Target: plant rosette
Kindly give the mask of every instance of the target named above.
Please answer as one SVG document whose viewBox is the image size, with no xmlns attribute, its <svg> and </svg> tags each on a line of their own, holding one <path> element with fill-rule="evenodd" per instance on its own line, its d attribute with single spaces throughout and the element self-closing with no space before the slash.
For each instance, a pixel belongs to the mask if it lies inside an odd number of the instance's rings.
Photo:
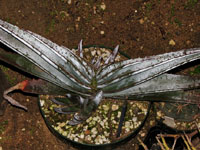
<svg viewBox="0 0 200 150">
<path fill-rule="evenodd" d="M 60 114 L 54 111 L 54 107 L 62 107 L 59 105 L 54 103 L 50 100 L 54 96 L 44 95 L 39 95 L 39 106 L 43 117 L 47 125 L 50 129 L 54 133 L 64 140 L 70 141 L 74 143 L 89 146 L 98 146 L 114 144 L 124 141 L 130 137 L 136 135 L 142 127 L 148 115 L 150 108 L 150 102 L 127 101 L 127 110 L 122 124 L 120 136 L 117 136 L 118 129 L 121 115 L 124 104 L 124 100 L 104 99 L 102 100 L 97 109 L 86 121 L 81 124 L 73 126 L 68 125 L 69 121 L 73 118 L 73 114 Z M 84 53 L 84 57 L 88 60 L 92 60 L 93 57 L 97 58 L 100 56 L 103 58 L 102 65 L 104 60 L 105 61 L 112 51 L 111 49 L 91 46 L 83 49 Z M 127 59 L 124 54 L 118 54 L 115 60 L 116 61 Z M 76 53 L 78 51 L 72 50 Z"/>
</svg>

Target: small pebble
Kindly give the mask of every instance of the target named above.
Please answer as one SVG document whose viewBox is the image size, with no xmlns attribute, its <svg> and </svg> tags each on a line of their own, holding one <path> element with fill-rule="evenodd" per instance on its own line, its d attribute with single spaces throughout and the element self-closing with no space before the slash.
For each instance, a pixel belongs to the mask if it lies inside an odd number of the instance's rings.
<svg viewBox="0 0 200 150">
<path fill-rule="evenodd" d="M 70 0 L 68 0 L 67 4 L 68 3 L 70 5 L 72 1 Z"/>
<path fill-rule="evenodd" d="M 45 102 L 42 100 L 40 100 L 40 104 L 42 108 L 43 107 Z"/>
<path fill-rule="evenodd" d="M 81 17 L 77 17 L 76 21 L 80 21 Z"/>
<path fill-rule="evenodd" d="M 101 55 L 101 51 L 99 50 L 97 50 L 97 55 L 100 56 Z"/>
<path fill-rule="evenodd" d="M 157 113 L 157 117 L 159 117 L 159 119 L 162 115 L 161 111 L 158 111 Z"/>
<path fill-rule="evenodd" d="M 81 134 L 80 137 L 82 140 L 84 138 L 84 134 Z"/>
<path fill-rule="evenodd" d="M 119 109 L 119 106 L 115 104 L 113 104 L 112 107 L 112 111 L 115 111 Z"/>
<path fill-rule="evenodd" d="M 121 116 L 121 112 L 119 110 L 118 113 L 117 117 L 120 118 Z"/>
<path fill-rule="evenodd" d="M 129 128 L 125 128 L 126 133 L 130 132 L 130 129 Z"/>
<path fill-rule="evenodd" d="M 141 137 L 144 137 L 146 134 L 145 133 L 141 133 Z"/>
<path fill-rule="evenodd" d="M 75 24 L 76 29 L 78 29 L 79 25 L 77 24 Z"/>
<path fill-rule="evenodd" d="M 187 45 L 191 44 L 191 41 L 187 40 L 186 43 Z"/>
<path fill-rule="evenodd" d="M 101 106 L 103 107 L 103 110 L 108 111 L 109 110 L 109 106 L 105 105 Z"/>
<path fill-rule="evenodd" d="M 131 125 L 129 121 L 126 121 L 125 124 L 126 129 L 127 128 Z"/>
<path fill-rule="evenodd" d="M 100 31 L 100 33 L 102 36 L 105 32 L 104 31 Z"/>
<path fill-rule="evenodd" d="M 140 24 L 144 24 L 144 19 L 140 19 L 139 22 Z"/>
<path fill-rule="evenodd" d="M 63 122 L 59 124 L 60 127 L 64 127 L 66 124 L 67 123 Z"/>
<path fill-rule="evenodd" d="M 91 50 L 91 55 L 94 56 L 96 55 L 96 50 L 92 51 Z"/>
<path fill-rule="evenodd" d="M 78 138 L 76 138 L 78 137 L 74 138 L 74 141 L 78 142 Z"/>
<path fill-rule="evenodd" d="M 175 42 L 172 38 L 169 42 L 169 45 L 174 46 L 175 46 L 176 43 Z"/>
<path fill-rule="evenodd" d="M 104 4 L 103 2 L 100 6 L 102 10 L 105 10 L 106 8 L 105 2 Z"/>
<path fill-rule="evenodd" d="M 137 117 L 133 117 L 132 120 L 134 122 L 138 121 L 137 120 Z"/>
</svg>

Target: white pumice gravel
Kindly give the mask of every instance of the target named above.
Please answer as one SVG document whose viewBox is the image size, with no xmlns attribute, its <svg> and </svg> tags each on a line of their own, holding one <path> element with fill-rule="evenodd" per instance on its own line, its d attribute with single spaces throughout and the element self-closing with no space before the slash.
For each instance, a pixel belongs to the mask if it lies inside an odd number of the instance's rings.
<svg viewBox="0 0 200 150">
<path fill-rule="evenodd" d="M 98 108 L 98 113 L 94 113 L 92 116 L 87 119 L 85 123 L 75 126 L 70 126 L 66 123 L 69 121 L 65 119 L 72 117 L 70 115 L 66 117 L 66 115 L 62 115 L 57 113 L 52 110 L 51 111 L 46 108 L 51 105 L 51 101 L 47 99 L 46 100 L 44 95 L 39 97 L 44 100 L 44 104 L 42 108 L 43 112 L 45 113 L 48 120 L 52 125 L 53 128 L 63 136 L 71 140 L 82 143 L 93 144 L 104 144 L 114 142 L 119 122 L 119 113 L 121 116 L 121 111 L 120 111 L 123 103 L 118 101 L 118 103 L 119 109 L 115 111 L 112 110 L 112 104 L 115 100 L 103 100 L 102 104 L 103 102 L 104 107 Z M 129 133 L 131 134 L 142 122 L 145 116 L 146 110 L 147 112 L 148 103 L 143 103 L 143 109 L 144 111 L 139 113 L 140 117 L 137 117 L 138 114 L 134 114 L 130 116 L 129 116 L 131 111 L 127 110 L 127 115 L 126 115 L 124 124 L 122 130 L 122 136 L 123 138 L 123 134 L 127 134 Z M 111 114 L 112 117 L 106 116 L 106 118 L 103 117 L 104 110 L 103 109 L 106 104 L 108 108 L 109 106 L 108 114 Z M 139 109 L 136 104 L 132 106 L 129 107 L 132 109 Z M 110 101 L 113 101 L 111 104 Z M 143 114 L 142 118 L 141 114 Z"/>
<path fill-rule="evenodd" d="M 61 107 L 58 105 L 54 104 L 49 100 L 53 97 L 46 95 L 40 95 L 40 105 L 43 112 L 46 120 L 51 124 L 51 127 L 64 137 L 73 141 L 85 144 L 106 144 L 110 143 L 115 142 L 116 138 L 117 131 L 123 103 L 123 100 L 119 100 L 107 99 L 102 101 L 97 109 L 84 123 L 74 126 L 67 125 L 68 123 L 73 116 L 72 114 L 59 114 L 54 111 L 52 107 Z M 142 123 L 147 113 L 149 102 L 128 101 L 127 111 L 124 122 L 122 128 L 121 137 L 127 136 L 135 131 Z M 83 48 L 84 54 L 90 57 L 91 60 L 94 55 L 97 59 L 96 55 L 101 55 L 104 61 L 111 53 L 111 51 L 105 48 L 96 48 L 93 47 L 89 48 Z M 119 60 L 125 59 L 125 57 L 121 55 L 116 56 L 116 61 Z M 76 54 L 76 49 L 72 51 Z"/>
<path fill-rule="evenodd" d="M 115 111 L 119 109 L 119 106 L 115 104 L 113 104 L 112 107 L 112 111 Z"/>
</svg>

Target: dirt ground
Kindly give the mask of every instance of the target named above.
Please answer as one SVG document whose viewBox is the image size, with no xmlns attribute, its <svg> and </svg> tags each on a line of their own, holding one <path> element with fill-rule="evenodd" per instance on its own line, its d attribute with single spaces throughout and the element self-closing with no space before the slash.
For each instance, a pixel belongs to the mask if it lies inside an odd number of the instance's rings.
<svg viewBox="0 0 200 150">
<path fill-rule="evenodd" d="M 47 38 L 58 44 L 71 48 L 77 47 L 80 40 L 83 39 L 83 45 L 102 45 L 108 47 L 114 47 L 119 44 L 120 50 L 126 53 L 133 58 L 142 57 L 189 48 L 200 47 L 200 1 L 196 0 L 124 0 L 126 1 L 112 0 L 103 1 L 97 0 L 25 0 L 21 1 L 17 0 L 0 0 L 0 19 L 7 21 L 24 29 L 30 30 Z M 55 137 L 47 128 L 39 111 L 36 96 L 25 95 L 20 93 L 15 93 L 13 97 L 28 107 L 28 112 L 16 108 L 8 105 L 4 116 L 0 116 L 0 150 L 65 150 L 67 149 L 72 150 L 77 149 L 70 145 L 62 142 Z M 26 76 L 22 75 L 14 70 L 14 75 L 12 75 L 12 85 L 26 78 Z M 125 144 L 116 149 L 134 149 L 134 144 L 135 140 L 134 139 Z"/>
</svg>

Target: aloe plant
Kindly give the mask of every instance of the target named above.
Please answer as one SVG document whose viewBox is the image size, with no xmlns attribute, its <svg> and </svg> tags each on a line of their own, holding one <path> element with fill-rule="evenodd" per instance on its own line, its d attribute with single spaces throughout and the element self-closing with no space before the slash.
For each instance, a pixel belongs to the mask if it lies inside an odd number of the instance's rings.
<svg viewBox="0 0 200 150">
<path fill-rule="evenodd" d="M 0 50 L 0 60 L 4 61 L 22 70 L 40 78 L 39 80 L 24 81 L 10 88 L 4 92 L 4 98 L 8 100 L 11 104 L 26 109 L 26 107 L 20 104 L 7 94 L 13 91 L 19 89 L 25 92 L 40 94 L 52 94 L 65 96 L 67 98 L 57 98 L 52 101 L 67 106 L 62 108 L 55 108 L 55 111 L 62 113 L 69 113 L 80 112 L 75 114 L 73 120 L 69 123 L 72 125 L 78 124 L 87 119 L 96 108 L 100 102 L 102 98 L 108 98 L 150 101 L 178 102 L 183 103 L 200 104 L 198 89 L 200 86 L 200 79 L 188 76 L 168 74 L 167 72 L 175 68 L 200 58 L 200 48 L 189 49 L 143 58 L 131 59 L 119 62 L 115 62 L 115 60 L 119 47 L 118 45 L 102 66 L 100 64 L 101 58 L 95 61 L 89 62 L 83 57 L 82 41 L 78 44 L 79 55 L 77 55 L 67 48 L 62 46 L 60 46 L 41 36 L 30 31 L 26 31 L 8 23 L 0 20 L 0 42 L 12 50 L 13 52 L 8 51 L 6 48 Z"/>
</svg>

